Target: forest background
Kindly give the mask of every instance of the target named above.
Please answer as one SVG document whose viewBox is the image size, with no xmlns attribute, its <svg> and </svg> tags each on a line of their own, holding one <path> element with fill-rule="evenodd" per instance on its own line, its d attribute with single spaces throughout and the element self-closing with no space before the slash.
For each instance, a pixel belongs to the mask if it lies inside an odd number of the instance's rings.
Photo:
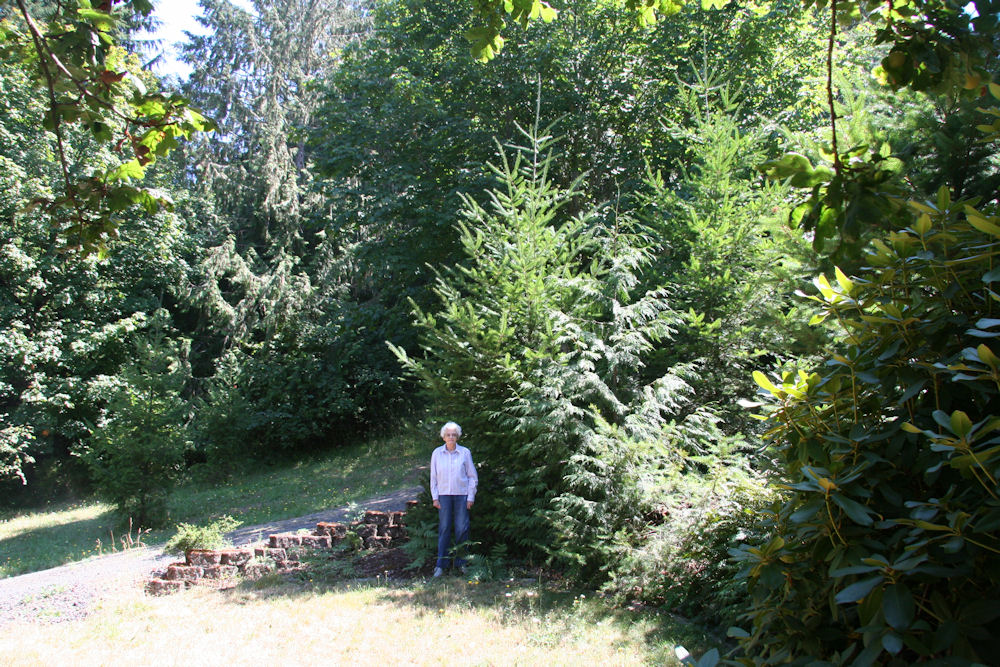
<svg viewBox="0 0 1000 667">
<path fill-rule="evenodd" d="M 0 355 L 0 467 L 3 503 L 20 508 L 69 494 L 97 492 L 142 526 L 164 521 L 169 490 L 185 478 L 222 479 L 265 462 L 289 461 L 419 420 L 461 422 L 482 471 L 475 547 L 483 561 L 542 561 L 569 578 L 732 627 L 745 660 L 772 663 L 818 657 L 835 665 L 952 657 L 973 663 L 997 652 L 1000 446 L 995 438 L 1000 359 L 992 352 L 998 170 L 997 3 L 606 2 L 482 2 L 474 8 L 415 0 L 255 2 L 250 13 L 221 0 L 202 0 L 207 34 L 192 37 L 183 56 L 194 72 L 179 90 L 151 75 L 137 31 L 148 24 L 149 2 L 5 2 L 0 2 L 0 216 Z"/>
</svg>

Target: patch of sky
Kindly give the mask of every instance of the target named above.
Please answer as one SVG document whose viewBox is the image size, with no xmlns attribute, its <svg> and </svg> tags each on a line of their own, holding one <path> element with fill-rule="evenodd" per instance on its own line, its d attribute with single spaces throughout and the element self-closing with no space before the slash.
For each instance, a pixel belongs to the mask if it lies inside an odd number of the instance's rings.
<svg viewBox="0 0 1000 667">
<path fill-rule="evenodd" d="M 198 0 L 160 0 L 155 4 L 154 17 L 159 23 L 155 31 L 139 34 L 138 39 L 151 41 L 145 59 L 152 62 L 151 67 L 154 72 L 161 77 L 184 81 L 191 75 L 192 68 L 180 60 L 181 47 L 188 39 L 188 33 L 195 35 L 203 35 L 211 32 L 197 21 L 203 14 L 203 8 Z M 253 11 L 252 1 L 248 0 L 232 0 L 232 4 L 249 11 Z"/>
</svg>

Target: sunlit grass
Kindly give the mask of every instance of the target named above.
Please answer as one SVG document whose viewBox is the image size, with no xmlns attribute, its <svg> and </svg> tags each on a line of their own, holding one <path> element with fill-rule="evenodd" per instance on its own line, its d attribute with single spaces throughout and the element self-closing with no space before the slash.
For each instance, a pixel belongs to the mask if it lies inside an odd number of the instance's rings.
<svg viewBox="0 0 1000 667">
<path fill-rule="evenodd" d="M 372 443 L 363 443 L 339 450 L 330 455 L 288 466 L 252 471 L 227 484 L 213 485 L 190 485 L 176 490 L 170 501 L 171 516 L 174 521 L 192 523 L 225 514 L 231 515 L 248 525 L 304 515 L 416 484 L 419 477 L 413 472 L 418 465 L 425 465 L 433 445 L 419 442 L 412 435 L 399 435 L 381 439 Z"/>
<path fill-rule="evenodd" d="M 675 622 L 662 614 L 612 609 L 592 596 L 548 590 L 534 583 L 488 582 L 480 584 L 448 578 L 442 581 L 395 586 L 357 583 L 323 587 L 282 583 L 256 589 L 246 587 L 224 592 L 194 589 L 167 597 L 151 598 L 136 592 L 107 602 L 90 618 L 55 625 L 31 624 L 8 627 L 7 656 L 16 656 L 9 664 L 74 664 L 147 663 L 154 659 L 159 664 L 202 664 L 209 656 L 211 664 L 395 664 L 437 665 L 449 662 L 448 656 L 459 656 L 463 665 L 677 665 L 672 649 L 680 643 L 695 651 L 704 650 L 712 641 L 688 625 Z"/>
<path fill-rule="evenodd" d="M 100 538 L 105 546 L 110 542 L 111 530 L 115 529 L 116 521 L 108 504 L 94 503 L 55 506 L 48 511 L 16 514 L 0 518 L 0 578 L 83 559 L 100 553 L 96 541 Z"/>
<path fill-rule="evenodd" d="M 425 464 L 435 443 L 423 442 L 419 434 L 407 433 L 339 449 L 325 456 L 289 465 L 252 470 L 221 483 L 191 483 L 176 489 L 169 501 L 171 522 L 204 523 L 225 514 L 235 517 L 246 526 L 300 516 L 347 504 L 418 483 L 417 467 Z M 87 558 L 120 547 L 121 529 L 117 518 L 106 503 L 92 502 L 57 506 L 45 511 L 0 516 L 0 578 L 35 571 Z M 173 528 L 143 534 L 146 544 L 161 544 L 173 534 Z"/>
</svg>

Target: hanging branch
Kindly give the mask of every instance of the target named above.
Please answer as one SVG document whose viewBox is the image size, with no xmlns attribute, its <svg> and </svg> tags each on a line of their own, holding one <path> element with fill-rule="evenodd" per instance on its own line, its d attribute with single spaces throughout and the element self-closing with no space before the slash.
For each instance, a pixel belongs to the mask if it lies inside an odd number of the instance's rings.
<svg viewBox="0 0 1000 667">
<path fill-rule="evenodd" d="M 56 98 L 54 77 L 49 67 L 49 61 L 46 57 L 45 38 L 40 32 L 22 0 L 17 0 L 18 7 L 30 31 L 35 50 L 38 55 L 40 67 L 46 82 L 50 103 L 49 113 L 52 120 L 61 170 L 66 187 L 67 196 L 71 203 L 78 219 L 83 220 L 83 212 L 76 198 L 69 171 L 60 119 L 57 110 L 58 103 Z"/>
<path fill-rule="evenodd" d="M 178 141 L 198 132 L 214 129 L 213 124 L 188 106 L 183 96 L 147 93 L 143 84 L 133 77 L 131 90 L 114 86 L 130 76 L 126 68 L 109 69 L 102 55 L 115 44 L 113 31 L 118 19 L 113 14 L 113 2 L 105 2 L 92 8 L 91 3 L 79 0 L 79 9 L 58 3 L 48 20 L 40 22 L 33 17 L 27 0 L 13 1 L 26 27 L 26 33 L 13 32 L 15 39 L 10 40 L 23 62 L 37 62 L 37 79 L 48 100 L 46 127 L 52 132 L 65 192 L 60 196 L 35 199 L 28 208 L 41 205 L 49 215 L 67 250 L 103 251 L 106 238 L 113 237 L 119 221 L 115 215 L 138 204 L 151 213 L 170 204 L 168 200 L 154 190 L 130 184 L 143 178 L 147 166 L 176 146 Z M 125 164 L 114 166 L 90 162 L 95 167 L 89 176 L 74 176 L 64 124 L 83 124 L 99 143 L 109 145 L 119 154 L 126 143 L 132 146 L 132 155 L 124 155 Z M 146 14 L 153 9 L 148 0 L 130 0 L 135 11 Z"/>
</svg>

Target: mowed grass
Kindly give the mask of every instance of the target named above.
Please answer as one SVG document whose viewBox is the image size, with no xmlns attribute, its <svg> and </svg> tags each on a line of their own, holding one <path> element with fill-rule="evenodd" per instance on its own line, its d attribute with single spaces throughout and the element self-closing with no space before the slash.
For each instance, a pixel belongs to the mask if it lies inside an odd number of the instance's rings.
<svg viewBox="0 0 1000 667">
<path fill-rule="evenodd" d="M 224 515 L 230 515 L 248 525 L 290 518 L 362 501 L 366 498 L 417 484 L 419 480 L 418 466 L 425 466 L 435 443 L 424 435 L 410 432 L 336 450 L 330 454 L 291 465 L 259 468 L 220 483 L 190 483 L 175 490 L 169 502 L 171 525 L 178 523 L 202 524 Z M 0 578 L 49 568 L 122 548 L 121 539 L 128 534 L 127 525 L 123 528 L 109 505 L 94 501 L 51 507 L 43 511 L 0 515 Z M 145 544 L 155 545 L 164 543 L 174 532 L 173 527 L 143 534 Z M 130 533 L 134 540 L 140 527 L 135 526 Z"/>
<path fill-rule="evenodd" d="M 111 531 L 119 532 L 109 505 L 96 502 L 64 505 L 44 511 L 17 514 L 0 519 L 0 577 L 6 577 L 85 559 L 98 553 L 110 543 Z M 103 546 L 99 550 L 97 542 L 102 539 Z"/>
<path fill-rule="evenodd" d="M 147 597 L 137 590 L 103 602 L 95 614 L 85 619 L 51 625 L 30 623 L 6 626 L 1 664 L 102 664 L 213 665 L 240 664 L 306 664 L 439 665 L 458 661 L 469 665 L 677 665 L 673 647 L 679 644 L 701 654 L 713 641 L 692 627 L 655 612 L 612 609 L 604 601 L 585 594 L 549 590 L 535 582 L 473 582 L 447 577 L 441 580 L 411 582 L 403 585 L 366 582 L 313 585 L 306 581 L 270 581 L 223 591 L 194 589 L 163 597 Z"/>
</svg>

